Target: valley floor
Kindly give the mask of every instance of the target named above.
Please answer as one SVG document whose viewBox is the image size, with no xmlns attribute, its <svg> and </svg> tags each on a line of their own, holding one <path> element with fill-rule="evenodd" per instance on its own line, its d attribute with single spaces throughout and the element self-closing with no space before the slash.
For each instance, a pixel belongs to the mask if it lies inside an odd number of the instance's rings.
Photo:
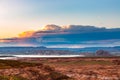
<svg viewBox="0 0 120 80">
<path fill-rule="evenodd" d="M 76 80 L 120 80 L 120 57 L 104 57 L 106 58 L 98 57 L 99 58 L 91 57 L 91 58 L 89 57 L 87 58 L 54 58 L 38 59 L 28 59 L 28 61 L 31 61 L 39 63 L 39 62 L 50 66 L 55 68 L 55 70 L 63 74 L 73 78 Z"/>
<path fill-rule="evenodd" d="M 23 58 L 16 60 L 0 60 L 0 80 L 120 80 L 120 57 L 85 57 L 81 57 L 77 58 Z"/>
</svg>

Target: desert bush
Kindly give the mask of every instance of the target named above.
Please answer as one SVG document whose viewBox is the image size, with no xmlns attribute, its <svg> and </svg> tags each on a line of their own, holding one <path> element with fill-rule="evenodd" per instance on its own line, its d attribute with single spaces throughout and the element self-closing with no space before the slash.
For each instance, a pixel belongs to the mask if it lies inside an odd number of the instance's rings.
<svg viewBox="0 0 120 80">
<path fill-rule="evenodd" d="M 45 71 L 51 72 L 54 71 L 54 68 L 49 66 L 50 65 L 44 65 L 44 67 L 43 67 Z"/>
<path fill-rule="evenodd" d="M 28 80 L 24 78 L 19 76 L 0 76 L 0 80 Z"/>
<path fill-rule="evenodd" d="M 112 60 L 113 64 L 118 65 L 120 65 L 120 60 L 113 60 L 113 62 Z"/>
<path fill-rule="evenodd" d="M 71 79 L 69 77 L 60 73 L 56 72 L 51 72 L 50 75 L 52 79 L 53 80 L 66 80 Z"/>
<path fill-rule="evenodd" d="M 28 67 L 32 67 L 41 65 L 42 64 L 34 63 L 24 62 L 12 60 L 0 60 L 0 69 L 11 68 L 19 68 Z"/>
</svg>

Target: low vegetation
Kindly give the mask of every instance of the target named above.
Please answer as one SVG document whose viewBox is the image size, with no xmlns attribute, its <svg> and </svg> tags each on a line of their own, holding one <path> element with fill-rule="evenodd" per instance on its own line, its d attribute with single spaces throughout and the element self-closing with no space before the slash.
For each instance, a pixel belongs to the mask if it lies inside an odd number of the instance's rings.
<svg viewBox="0 0 120 80">
<path fill-rule="evenodd" d="M 54 70 L 54 68 L 47 65 L 44 65 L 40 63 L 35 63 L 31 62 L 33 63 L 20 61 L 10 60 L 0 60 L 0 80 L 71 80 L 73 79 L 65 75 L 62 75 L 64 74 L 58 72 Z"/>
<path fill-rule="evenodd" d="M 119 80 L 120 78 L 120 58 L 118 57 L 111 57 L 107 58 L 103 57 L 95 57 L 97 58 L 92 57 L 89 57 L 85 58 L 54 58 L 50 59 L 46 58 L 42 59 L 28 58 L 17 60 L 0 60 L 0 80 L 89 80 L 87 79 L 96 80 L 104 80 L 104 78 L 108 78 L 110 80 Z"/>
<path fill-rule="evenodd" d="M 36 63 L 31 63 L 18 61 L 12 60 L 0 60 L 0 69 L 4 69 L 13 68 L 18 68 L 31 67 L 42 65 L 43 64 L 38 63 L 40 64 Z"/>
<path fill-rule="evenodd" d="M 19 76 L 0 76 L 0 80 L 28 80 L 24 78 Z"/>
<path fill-rule="evenodd" d="M 76 65 L 80 66 L 85 65 L 113 65 L 115 64 L 111 61 L 106 60 L 108 61 L 101 60 L 86 60 L 82 59 L 84 60 L 67 60 L 63 61 L 65 60 L 61 61 L 63 60 L 59 61 L 61 60 L 55 60 L 57 61 L 52 60 L 48 61 L 50 60 L 46 61 L 47 60 L 42 61 L 40 62 L 44 64 L 55 65 L 68 66 L 70 65 L 72 66 Z M 114 60 L 114 62 L 115 62 L 115 61 Z M 117 62 L 118 62 L 118 61 L 117 60 Z"/>
</svg>

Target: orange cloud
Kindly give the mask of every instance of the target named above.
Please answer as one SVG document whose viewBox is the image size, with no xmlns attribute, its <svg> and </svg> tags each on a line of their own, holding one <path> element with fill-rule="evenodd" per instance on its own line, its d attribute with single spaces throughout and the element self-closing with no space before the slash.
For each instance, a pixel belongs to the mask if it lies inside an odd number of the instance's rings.
<svg viewBox="0 0 120 80">
<path fill-rule="evenodd" d="M 34 31 L 27 31 L 25 32 L 24 32 L 20 34 L 19 35 L 20 38 L 26 38 L 31 37 L 34 33 Z"/>
<path fill-rule="evenodd" d="M 0 41 L 1 43 L 8 42 L 8 41 L 0 39 Z"/>
</svg>

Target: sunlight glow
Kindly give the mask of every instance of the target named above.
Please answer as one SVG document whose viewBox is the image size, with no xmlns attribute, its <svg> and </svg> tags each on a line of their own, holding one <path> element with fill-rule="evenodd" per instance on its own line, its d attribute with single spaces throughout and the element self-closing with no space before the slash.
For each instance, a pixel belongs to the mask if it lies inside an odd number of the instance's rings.
<svg viewBox="0 0 120 80">
<path fill-rule="evenodd" d="M 24 38 L 31 37 L 33 35 L 34 31 L 27 31 L 25 32 L 24 32 L 20 34 L 19 35 L 20 38 Z"/>
</svg>

